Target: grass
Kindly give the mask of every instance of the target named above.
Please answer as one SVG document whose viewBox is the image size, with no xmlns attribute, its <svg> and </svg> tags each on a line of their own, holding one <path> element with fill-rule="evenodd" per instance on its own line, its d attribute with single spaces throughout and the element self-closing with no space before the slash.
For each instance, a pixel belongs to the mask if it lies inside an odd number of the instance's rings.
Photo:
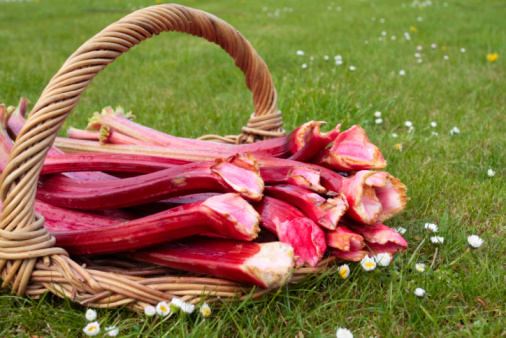
<svg viewBox="0 0 506 338">
<path fill-rule="evenodd" d="M 235 1 L 182 1 L 186 5 L 209 11 L 235 26 L 250 41 L 269 66 L 277 89 L 287 131 L 311 119 L 326 120 L 331 126 L 343 121 L 345 128 L 357 123 L 363 126 L 389 162 L 388 170 L 408 186 L 411 200 L 405 212 L 387 222 L 387 226 L 407 228 L 408 251 L 396 257 L 390 266 L 367 273 L 353 263 L 351 277 L 343 281 L 335 271 L 311 278 L 257 301 L 248 301 L 215 308 L 211 318 L 173 316 L 162 321 L 121 309 L 99 311 L 101 326 L 118 325 L 123 336 L 334 336 L 338 327 L 347 327 L 357 336 L 504 336 L 506 324 L 505 266 L 506 183 L 505 76 L 506 38 L 503 21 L 504 4 L 497 0 L 440 1 L 425 7 L 412 7 L 410 1 Z M 135 112 L 139 122 L 179 136 L 196 137 L 206 133 L 237 134 L 252 110 L 251 96 L 244 84 L 243 76 L 223 50 L 197 38 L 173 33 L 156 37 L 131 50 L 99 74 L 89 86 L 64 126 L 84 127 L 89 115 L 107 105 L 120 105 Z M 8 3 L 0 0 L 0 101 L 14 106 L 22 95 L 35 103 L 44 87 L 66 59 L 83 42 L 104 27 L 136 8 L 155 4 L 147 0 L 66 2 L 41 0 L 37 2 Z M 7 290 L 0 294 L 0 336 L 77 336 L 85 325 L 84 307 L 47 295 L 37 301 L 9 295 Z M 437 223 L 445 242 L 436 248 L 423 227 L 425 222 Z M 477 234 L 486 241 L 480 249 L 469 249 L 466 236 Z M 414 270 L 415 262 L 431 266 L 423 275 Z M 419 299 L 412 293 L 417 286 L 425 289 L 428 295 Z M 417 44 L 423 46 L 421 64 L 414 56 Z M 486 55 L 495 52 L 500 53 L 497 62 L 487 62 Z M 375 124 L 373 112 L 382 111 L 383 124 Z M 332 58 L 340 53 L 345 64 L 336 66 Z M 415 131 L 408 134 L 405 121 L 412 121 Z M 460 129 L 460 134 L 449 135 L 454 125 Z M 489 167 L 496 171 L 494 178 L 487 175 Z M 403 32 L 410 32 L 411 40 L 406 40 Z M 402 152 L 395 149 L 395 144 L 402 144 Z M 296 55 L 297 50 L 304 50 L 305 56 Z M 380 42 L 382 30 L 388 34 Z"/>
</svg>

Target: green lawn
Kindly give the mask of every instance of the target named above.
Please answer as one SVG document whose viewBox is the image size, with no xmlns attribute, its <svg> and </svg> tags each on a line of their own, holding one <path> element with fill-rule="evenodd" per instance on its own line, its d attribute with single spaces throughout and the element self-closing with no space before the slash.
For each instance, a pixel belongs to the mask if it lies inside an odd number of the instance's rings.
<svg viewBox="0 0 506 338">
<path fill-rule="evenodd" d="M 161 321 L 123 309 L 98 311 L 101 326 L 117 325 L 124 336 L 269 336 L 292 337 L 334 336 L 338 327 L 348 328 L 357 336 L 505 336 L 506 280 L 504 257 L 506 253 L 506 122 L 506 34 L 504 23 L 506 5 L 500 0 L 433 1 L 432 5 L 411 6 L 411 1 L 390 0 L 376 1 L 234 1 L 218 1 L 185 1 L 181 4 L 211 12 L 233 25 L 250 41 L 268 65 L 277 89 L 286 130 L 290 131 L 310 119 L 325 120 L 331 125 L 343 122 L 343 129 L 359 123 L 382 151 L 389 164 L 387 170 L 404 182 L 411 199 L 405 212 L 386 222 L 389 227 L 404 226 L 410 247 L 388 267 L 366 272 L 357 264 L 352 264 L 352 275 L 343 281 L 335 271 L 284 288 L 258 301 L 247 301 L 214 308 L 211 318 L 175 316 Z M 252 110 L 251 95 L 244 84 L 244 77 L 224 51 L 204 40 L 182 34 L 165 33 L 136 47 L 101 72 L 89 86 L 64 126 L 84 127 L 89 115 L 107 105 L 120 105 L 135 113 L 139 122 L 178 136 L 195 137 L 208 133 L 237 134 Z M 15 106 L 21 96 L 35 103 L 46 84 L 72 52 L 98 31 L 137 8 L 154 5 L 156 1 L 0 1 L 0 102 Z M 0 294 L 0 336 L 77 336 L 86 324 L 83 307 L 49 295 L 38 301 L 15 297 L 5 291 Z M 434 247 L 424 226 L 425 222 L 437 223 L 445 244 Z M 476 234 L 486 240 L 480 249 L 470 249 L 466 236 Z M 415 263 L 424 263 L 429 267 L 423 275 L 414 270 Z M 428 292 L 420 299 L 413 292 L 419 286 Z M 375 111 L 381 111 L 383 123 L 375 124 Z M 496 62 L 487 61 L 487 54 L 499 53 Z M 415 129 L 410 134 L 404 122 L 411 121 Z M 343 65 L 334 63 L 335 55 L 342 55 Z M 493 169 L 496 176 L 488 177 L 487 170 Z M 455 126 L 461 133 L 449 134 Z M 421 53 L 421 64 L 414 53 Z"/>
</svg>

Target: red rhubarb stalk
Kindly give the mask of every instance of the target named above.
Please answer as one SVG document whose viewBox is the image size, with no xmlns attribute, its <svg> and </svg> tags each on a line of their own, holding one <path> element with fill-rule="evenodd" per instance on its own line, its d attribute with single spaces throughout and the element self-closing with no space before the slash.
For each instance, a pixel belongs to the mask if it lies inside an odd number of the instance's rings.
<svg viewBox="0 0 506 338">
<path fill-rule="evenodd" d="M 66 249 L 69 253 L 90 255 L 95 254 L 116 253 L 168 242 L 207 232 L 215 233 L 233 239 L 250 241 L 257 237 L 260 216 L 248 203 L 237 194 L 228 193 L 212 197 L 207 200 L 185 205 L 149 216 L 119 224 L 106 227 L 71 231 L 55 231 L 50 233 L 56 238 L 56 245 Z"/>
<path fill-rule="evenodd" d="M 348 228 L 342 225 L 338 225 L 335 230 L 329 231 L 325 231 L 326 242 L 328 247 L 338 249 L 342 251 L 350 251 L 351 248 L 360 249 L 365 246 L 364 242 L 364 238 L 360 235 L 352 231 Z"/>
<path fill-rule="evenodd" d="M 335 140 L 332 146 L 324 150 L 317 155 L 313 162 L 325 167 L 340 171 L 351 171 L 377 169 L 382 169 L 386 167 L 386 163 L 378 147 L 370 142 L 364 130 L 359 126 L 354 126 L 340 134 Z"/>
<path fill-rule="evenodd" d="M 260 203 L 256 203 L 254 206 L 261 216 L 261 223 L 264 228 L 277 235 L 280 241 L 289 244 L 293 247 L 296 260 L 296 266 L 300 266 L 306 263 L 311 266 L 315 266 L 322 257 L 326 249 L 325 236 L 322 229 L 295 207 L 285 202 L 269 197 L 264 197 Z"/>
<path fill-rule="evenodd" d="M 293 270 L 293 249 L 287 244 L 278 242 L 264 243 L 243 242 L 228 239 L 210 238 L 196 236 L 187 239 L 142 250 L 131 253 L 129 256 L 135 259 L 182 270 L 203 273 L 232 280 L 260 286 L 264 288 L 277 288 L 287 281 Z"/>
<path fill-rule="evenodd" d="M 407 248 L 408 244 L 402 236 L 397 232 L 393 229 L 388 227 L 383 224 L 379 223 L 372 225 L 365 226 L 358 224 L 354 224 L 347 222 L 347 226 L 353 231 L 363 236 L 366 241 L 373 244 L 383 245 L 392 244 L 396 245 L 400 250 L 404 250 Z"/>
<path fill-rule="evenodd" d="M 326 133 L 322 133 L 320 129 L 320 125 L 326 122 L 322 121 L 312 121 L 311 129 L 303 133 L 296 134 L 301 136 L 296 142 L 292 142 L 291 152 L 292 154 L 288 159 L 304 162 L 310 162 L 318 153 L 322 151 L 339 136 L 341 124 L 337 125 L 334 129 Z M 308 123 L 298 128 L 308 127 Z"/>
<path fill-rule="evenodd" d="M 131 137 L 122 134 L 114 131 L 107 127 L 103 127 L 98 131 L 82 130 L 71 127 L 67 129 L 67 138 L 77 139 L 97 141 L 101 144 L 109 143 L 118 144 L 145 145 L 149 146 L 151 144 L 143 142 Z"/>
<path fill-rule="evenodd" d="M 324 198 L 315 193 L 303 188 L 287 184 L 281 184 L 283 185 L 269 186 L 265 187 L 265 194 L 272 197 L 285 201 L 299 208 L 311 219 L 316 223 L 326 229 L 331 230 L 336 229 L 337 224 L 348 208 L 348 204 L 345 196 L 341 194 L 331 198 Z"/>
<path fill-rule="evenodd" d="M 236 165 L 243 158 L 250 160 L 250 155 L 237 155 L 225 160 L 217 159 L 213 162 L 198 162 L 159 171 L 154 173 L 111 181 L 103 181 L 99 182 L 70 180 L 60 176 L 41 177 L 39 187 L 37 191 L 37 198 L 52 204 L 63 207 L 87 210 L 97 210 L 119 208 L 148 203 L 171 197 L 207 191 L 232 192 L 238 192 L 245 198 L 257 201 L 262 198 L 264 184 L 258 172 L 247 170 Z"/>
</svg>

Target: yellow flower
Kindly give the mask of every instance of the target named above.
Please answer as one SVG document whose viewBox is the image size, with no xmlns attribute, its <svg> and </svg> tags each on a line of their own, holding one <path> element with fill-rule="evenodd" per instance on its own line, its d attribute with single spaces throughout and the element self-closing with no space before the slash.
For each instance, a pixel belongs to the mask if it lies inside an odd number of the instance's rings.
<svg viewBox="0 0 506 338">
<path fill-rule="evenodd" d="M 448 48 L 446 46 L 442 46 L 441 49 L 443 51 L 444 51 Z"/>
<path fill-rule="evenodd" d="M 156 0 L 157 5 L 158 4 L 161 4 L 162 2 L 162 0 Z"/>
<path fill-rule="evenodd" d="M 410 26 L 410 30 L 413 32 L 417 32 L 417 28 L 413 26 Z"/>
<path fill-rule="evenodd" d="M 494 62 L 496 61 L 498 57 L 498 53 L 494 53 L 493 54 L 489 54 L 488 53 L 487 58 L 489 62 Z"/>
</svg>

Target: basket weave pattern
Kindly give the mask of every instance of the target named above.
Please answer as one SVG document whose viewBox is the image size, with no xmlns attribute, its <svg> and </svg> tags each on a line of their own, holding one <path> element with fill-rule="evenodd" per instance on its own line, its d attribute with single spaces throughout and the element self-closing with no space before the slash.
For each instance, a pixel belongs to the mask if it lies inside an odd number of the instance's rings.
<svg viewBox="0 0 506 338">
<path fill-rule="evenodd" d="M 43 216 L 34 212 L 34 201 L 38 177 L 46 155 L 65 119 L 77 104 L 82 93 L 97 73 L 123 53 L 144 40 L 165 31 L 176 31 L 202 37 L 221 46 L 232 58 L 245 75 L 246 84 L 252 93 L 255 111 L 241 135 L 220 138 L 224 142 L 243 143 L 283 135 L 281 114 L 276 107 L 277 97 L 271 77 L 266 65 L 246 39 L 235 29 L 217 17 L 201 11 L 177 5 L 159 5 L 137 11 L 112 24 L 83 44 L 64 64 L 44 90 L 17 139 L 2 177 L 0 195 L 3 205 L 0 221 L 0 269 L 4 287 L 9 286 L 13 293 L 37 297 L 47 291 L 91 307 L 113 307 L 125 305 L 133 309 L 142 310 L 144 306 L 177 297 L 196 304 L 205 295 L 208 301 L 219 299 L 237 300 L 246 298 L 253 288 L 230 281 L 191 274 L 181 277 L 178 272 L 170 269 L 120 259 L 92 260 L 82 257 L 72 260 L 63 248 L 54 247 L 55 241 L 45 229 Z M 325 270 L 324 266 L 333 259 L 327 259 L 314 268 L 300 268 L 292 276 L 291 282 L 295 282 L 309 273 Z M 258 297 L 270 290 L 261 290 L 252 293 L 252 298 Z"/>
</svg>

